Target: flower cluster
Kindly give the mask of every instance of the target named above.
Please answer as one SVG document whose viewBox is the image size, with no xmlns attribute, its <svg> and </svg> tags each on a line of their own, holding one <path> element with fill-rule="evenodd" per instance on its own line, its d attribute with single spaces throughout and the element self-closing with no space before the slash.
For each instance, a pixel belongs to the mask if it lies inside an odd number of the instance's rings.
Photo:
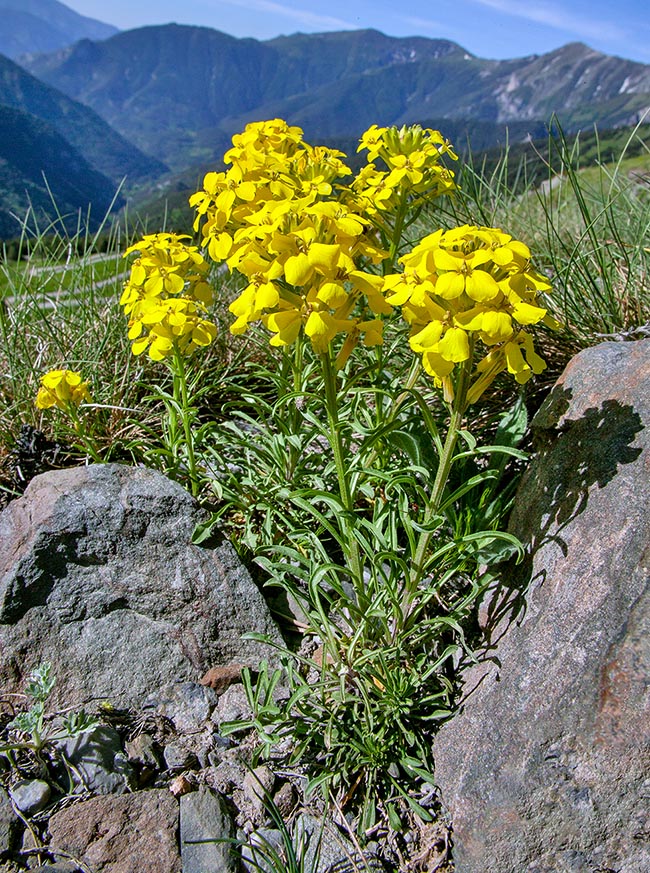
<svg viewBox="0 0 650 873">
<path fill-rule="evenodd" d="M 395 127 L 380 127 L 373 125 L 362 135 L 358 151 L 367 150 L 368 163 L 359 173 L 351 185 L 351 201 L 357 209 L 369 215 L 397 211 L 404 198 L 419 195 L 419 199 L 430 199 L 452 191 L 455 187 L 453 172 L 440 163 L 442 156 L 447 155 L 454 160 L 458 159 L 450 144 L 438 131 L 422 128 L 418 125 Z M 376 164 L 377 159 L 381 159 L 387 169 L 379 169 Z"/>
<path fill-rule="evenodd" d="M 35 399 L 35 406 L 40 409 L 47 409 L 55 406 L 66 411 L 78 406 L 84 401 L 89 402 L 93 401 L 88 389 L 88 382 L 84 382 L 80 373 L 66 369 L 52 370 L 41 377 L 41 385 Z"/>
<path fill-rule="evenodd" d="M 206 307 L 213 301 L 213 292 L 206 279 L 209 266 L 196 246 L 189 246 L 182 241 L 188 237 L 167 233 L 149 234 L 126 250 L 125 257 L 137 251 L 139 255 L 133 264 L 120 301 L 129 320 L 129 337 L 134 355 L 139 355 L 147 349 L 150 359 L 158 361 L 179 352 L 187 356 L 198 347 L 208 345 L 216 336 L 216 326 L 204 317 Z"/>
<path fill-rule="evenodd" d="M 293 343 L 302 328 L 317 352 L 323 352 L 335 336 L 345 333 L 347 345 L 341 356 L 345 359 L 360 337 L 367 346 L 382 342 L 382 323 L 379 316 L 391 311 L 381 296 L 381 278 L 363 268 L 368 264 L 380 262 L 385 254 L 377 245 L 368 219 L 337 200 L 331 198 L 335 181 L 352 173 L 342 161 L 343 153 L 323 147 L 313 147 L 302 140 L 302 130 L 278 119 L 248 125 L 243 133 L 233 137 L 233 148 L 226 153 L 225 162 L 233 165 L 227 172 L 206 174 L 203 189 L 192 196 L 190 203 L 197 210 L 196 230 L 200 227 L 210 256 L 244 275 L 249 284 L 229 308 L 236 318 L 230 330 L 236 334 L 244 333 L 250 323 L 261 320 L 274 335 L 270 344 L 282 347 Z"/>
<path fill-rule="evenodd" d="M 478 365 L 476 379 L 468 394 L 468 402 L 475 401 L 500 371 L 507 369 L 522 384 L 547 366 L 535 352 L 532 337 L 524 330 L 525 326 L 543 322 L 552 327 L 555 323 L 538 301 L 540 293 L 550 290 L 550 283 L 532 268 L 529 248 L 499 229 L 467 225 L 448 231 L 439 230 L 425 237 L 411 252 L 400 259 L 405 269 L 402 273 L 387 276 L 384 281 L 385 301 L 394 306 L 401 306 L 403 316 L 412 326 L 410 347 L 422 356 L 424 369 L 440 382 L 450 375 L 456 364 L 471 359 L 474 340 L 477 336 L 489 349 Z"/>
</svg>

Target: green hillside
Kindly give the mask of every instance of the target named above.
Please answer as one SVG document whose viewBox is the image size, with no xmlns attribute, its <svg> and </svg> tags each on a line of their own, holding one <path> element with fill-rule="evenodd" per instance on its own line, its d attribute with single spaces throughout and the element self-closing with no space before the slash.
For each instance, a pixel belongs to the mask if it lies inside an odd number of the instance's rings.
<svg viewBox="0 0 650 873">
<path fill-rule="evenodd" d="M 62 51 L 30 59 L 27 66 L 35 75 L 94 110 L 143 151 L 155 155 L 176 170 L 218 159 L 230 136 L 249 121 L 278 116 L 304 127 L 308 139 L 353 138 L 372 123 L 390 125 L 446 118 L 469 125 L 475 121 L 498 124 L 528 123 L 524 138 L 555 112 L 569 132 L 597 123 L 606 127 L 634 124 L 650 104 L 650 66 L 601 54 L 578 42 L 546 54 L 502 61 L 480 59 L 450 41 L 419 38 L 392 38 L 373 30 L 320 34 L 298 34 L 265 42 L 238 39 L 208 28 L 166 25 L 123 32 L 103 42 L 83 41 Z"/>
<path fill-rule="evenodd" d="M 131 182 L 158 175 L 166 169 L 161 162 L 147 156 L 109 126 L 97 113 L 37 79 L 11 60 L 0 55 L 0 103 L 34 116 L 50 125 L 73 147 L 84 156 L 85 160 L 96 170 L 119 184 L 125 175 Z"/>
<path fill-rule="evenodd" d="M 97 227 L 111 206 L 116 190 L 114 183 L 98 172 L 50 125 L 19 110 L 0 105 L 0 238 L 9 238 L 19 235 L 22 222 L 31 208 L 29 226 L 47 227 L 57 214 L 62 215 L 64 227 L 71 229 L 76 227 L 80 211 L 83 225 L 89 216 L 88 226 L 91 230 Z M 115 205 L 119 206 L 123 202 L 121 198 Z"/>
</svg>

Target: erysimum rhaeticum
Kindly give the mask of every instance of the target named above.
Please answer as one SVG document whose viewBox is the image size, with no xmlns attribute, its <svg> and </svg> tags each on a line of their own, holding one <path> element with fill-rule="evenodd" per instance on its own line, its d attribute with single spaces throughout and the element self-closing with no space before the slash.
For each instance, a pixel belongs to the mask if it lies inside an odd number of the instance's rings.
<svg viewBox="0 0 650 873">
<path fill-rule="evenodd" d="M 91 402 L 92 398 L 89 391 L 89 383 L 83 381 L 81 373 L 65 369 L 50 370 L 41 377 L 41 384 L 34 403 L 40 410 L 55 407 L 65 410 L 79 406 L 83 402 Z"/>
<path fill-rule="evenodd" d="M 174 234 L 161 233 L 148 235 L 127 249 L 124 256 L 138 252 L 120 301 L 129 319 L 129 338 L 132 342 L 132 351 L 137 356 L 146 350 L 152 360 L 160 361 L 175 354 L 189 355 L 198 347 L 209 345 L 216 336 L 216 326 L 205 316 L 207 307 L 213 300 L 213 291 L 206 279 L 209 266 L 196 246 L 189 246 L 183 241 L 189 237 Z"/>
<path fill-rule="evenodd" d="M 519 383 L 525 383 L 532 375 L 542 372 L 547 365 L 535 352 L 532 337 L 524 327 L 541 322 L 555 328 L 556 322 L 539 303 L 540 294 L 551 290 L 550 282 L 533 268 L 529 248 L 497 228 L 465 225 L 449 231 L 439 230 L 427 236 L 409 253 L 400 258 L 405 272 L 387 276 L 384 281 L 385 301 L 394 306 L 401 306 L 402 314 L 411 326 L 410 347 L 421 355 L 424 369 L 439 382 L 447 380 L 457 364 L 470 360 L 476 338 L 486 346 L 486 355 L 479 361 L 468 395 L 468 402 L 475 402 L 499 372 L 507 369 Z"/>
</svg>

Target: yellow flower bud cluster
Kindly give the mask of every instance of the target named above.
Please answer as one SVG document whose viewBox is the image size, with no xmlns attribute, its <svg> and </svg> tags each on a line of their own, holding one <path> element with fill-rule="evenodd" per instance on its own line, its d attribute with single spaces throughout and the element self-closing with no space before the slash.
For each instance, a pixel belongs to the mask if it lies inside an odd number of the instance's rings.
<svg viewBox="0 0 650 873">
<path fill-rule="evenodd" d="M 550 290 L 550 283 L 531 267 L 529 248 L 496 228 L 465 225 L 449 231 L 439 230 L 427 236 L 409 253 L 400 259 L 405 271 L 384 277 L 384 291 L 387 302 L 393 306 L 400 306 L 404 317 L 411 325 L 410 347 L 421 355 L 425 370 L 439 382 L 443 382 L 452 372 L 456 364 L 470 359 L 474 340 L 478 337 L 487 348 L 487 353 L 477 366 L 474 381 L 469 390 L 467 402 L 474 402 L 501 371 L 507 369 L 520 384 L 544 370 L 547 364 L 535 353 L 532 337 L 524 330 L 524 326 L 543 322 L 550 326 L 557 325 L 538 302 L 539 294 Z"/>
<path fill-rule="evenodd" d="M 261 320 L 273 334 L 270 344 L 283 347 L 294 342 L 302 328 L 317 352 L 324 352 L 335 335 L 345 334 L 347 344 L 339 363 L 347 356 L 359 338 L 367 345 L 382 343 L 382 322 L 378 316 L 392 311 L 380 294 L 382 278 L 363 269 L 365 265 L 381 261 L 386 254 L 378 247 L 369 220 L 331 197 L 335 181 L 352 172 L 340 159 L 345 156 L 339 151 L 304 143 L 300 129 L 278 119 L 248 125 L 243 133 L 233 137 L 233 148 L 226 153 L 225 161 L 233 166 L 226 172 L 206 174 L 203 189 L 192 196 L 189 203 L 197 210 L 195 229 L 201 228 L 209 255 L 215 260 L 225 260 L 229 268 L 245 275 L 249 284 L 229 308 L 236 318 L 230 330 L 235 334 L 245 333 L 250 323 Z"/>
<path fill-rule="evenodd" d="M 40 409 L 47 409 L 55 406 L 64 410 L 79 406 L 84 401 L 89 402 L 93 401 L 88 389 L 88 382 L 84 382 L 80 373 L 66 369 L 52 370 L 41 377 L 41 385 L 35 399 L 35 406 Z"/>
<path fill-rule="evenodd" d="M 418 125 L 405 126 L 401 128 L 372 125 L 363 135 L 357 151 L 368 150 L 368 163 L 359 173 L 350 186 L 352 194 L 350 201 L 359 210 L 369 215 L 395 211 L 404 197 L 420 199 L 431 199 L 455 189 L 454 173 L 440 163 L 441 156 L 447 155 L 454 160 L 458 159 L 450 144 L 438 131 L 422 128 Z M 379 169 L 376 164 L 377 159 L 381 159 L 387 169 Z"/>
<path fill-rule="evenodd" d="M 129 320 L 129 337 L 134 355 L 138 355 L 147 350 L 151 360 L 160 361 L 178 351 L 187 356 L 198 347 L 209 345 L 216 336 L 216 326 L 204 317 L 207 307 L 213 300 L 213 292 L 206 279 L 209 266 L 196 246 L 189 246 L 182 241 L 190 237 L 167 233 L 149 234 L 126 250 L 125 257 L 135 252 L 140 255 L 132 264 L 129 280 L 125 284 L 120 302 Z"/>
</svg>

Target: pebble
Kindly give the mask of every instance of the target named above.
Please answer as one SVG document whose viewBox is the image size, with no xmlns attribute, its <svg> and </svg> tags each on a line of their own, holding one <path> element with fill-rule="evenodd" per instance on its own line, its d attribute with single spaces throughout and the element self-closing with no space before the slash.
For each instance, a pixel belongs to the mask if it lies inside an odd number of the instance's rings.
<svg viewBox="0 0 650 873">
<path fill-rule="evenodd" d="M 10 791 L 11 797 L 17 808 L 25 815 L 29 816 L 39 812 L 47 806 L 51 796 L 51 789 L 49 784 L 42 780 L 23 780 L 11 786 Z"/>
</svg>

